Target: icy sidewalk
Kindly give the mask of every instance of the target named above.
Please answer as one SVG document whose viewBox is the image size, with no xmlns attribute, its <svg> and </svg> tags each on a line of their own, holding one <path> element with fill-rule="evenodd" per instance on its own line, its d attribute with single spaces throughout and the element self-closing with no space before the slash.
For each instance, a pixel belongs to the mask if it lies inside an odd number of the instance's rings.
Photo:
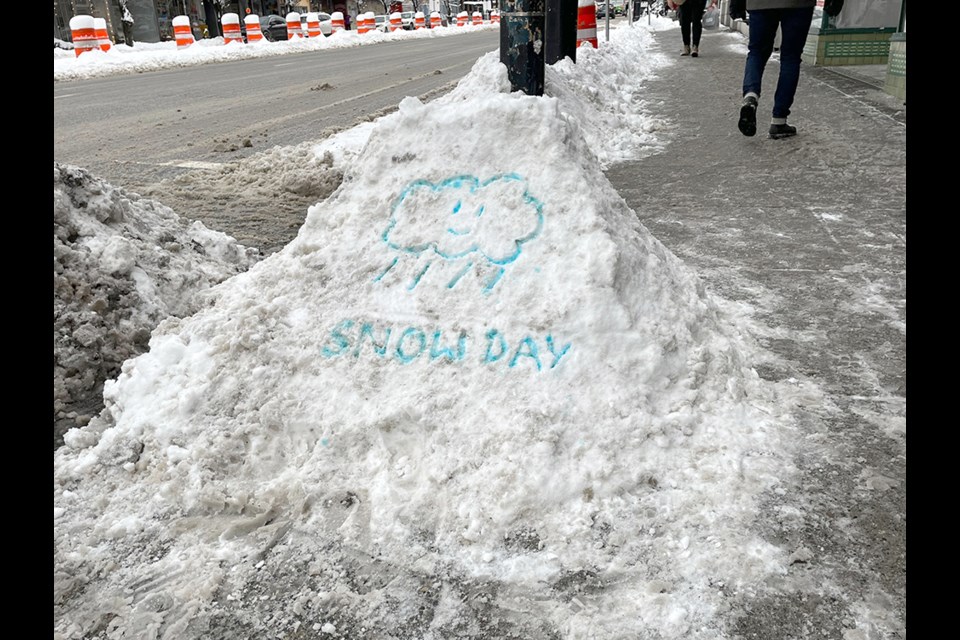
<svg viewBox="0 0 960 640">
<path fill-rule="evenodd" d="M 778 66 L 773 60 L 766 69 L 756 138 L 743 138 L 736 125 L 746 47 L 742 35 L 705 31 L 699 59 L 679 58 L 680 33 L 676 30 L 653 33 L 660 51 L 677 57 L 669 72 L 648 82 L 644 97 L 670 112 L 675 134 L 662 154 L 614 166 L 606 175 L 651 233 L 700 274 L 708 289 L 730 302 L 725 306 L 758 334 L 772 356 L 756 368 L 763 378 L 791 388 L 806 400 L 795 414 L 804 429 L 799 482 L 769 495 L 762 503 L 758 525 L 764 536 L 793 552 L 788 574 L 764 592 L 731 598 L 730 628 L 757 638 L 819 637 L 890 640 L 905 637 L 906 529 L 905 427 L 906 173 L 904 106 L 890 95 L 826 69 L 804 66 L 790 122 L 799 128 L 796 139 L 768 140 L 766 134 Z"/>
</svg>

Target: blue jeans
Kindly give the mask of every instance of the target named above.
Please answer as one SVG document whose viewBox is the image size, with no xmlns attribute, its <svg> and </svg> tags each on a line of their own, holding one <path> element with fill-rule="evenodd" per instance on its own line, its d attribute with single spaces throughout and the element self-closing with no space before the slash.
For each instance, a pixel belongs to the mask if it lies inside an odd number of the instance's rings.
<svg viewBox="0 0 960 640">
<path fill-rule="evenodd" d="M 772 52 L 778 27 L 782 33 L 780 52 L 780 70 L 774 99 L 773 118 L 786 118 L 790 113 L 799 80 L 801 57 L 813 16 L 813 7 L 792 9 L 770 9 L 749 11 L 749 42 L 743 82 L 743 95 L 752 92 L 760 95 L 764 68 Z"/>
</svg>

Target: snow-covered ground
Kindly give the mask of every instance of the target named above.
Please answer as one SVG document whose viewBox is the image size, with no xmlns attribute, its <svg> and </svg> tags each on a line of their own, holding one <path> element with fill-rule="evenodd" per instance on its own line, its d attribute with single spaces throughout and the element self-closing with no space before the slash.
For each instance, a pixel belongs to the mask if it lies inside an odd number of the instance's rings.
<svg viewBox="0 0 960 640">
<path fill-rule="evenodd" d="M 789 401 L 752 369 L 761 353 L 735 319 L 726 315 L 692 272 L 644 228 L 601 171 L 609 162 L 656 152 L 670 131 L 638 94 L 644 81 L 671 64 L 652 47 L 644 22 L 612 31 L 610 42 L 548 69 L 546 97 L 512 94 L 497 52 L 483 56 L 453 92 L 428 104 L 407 97 L 396 112 L 316 146 L 344 177 L 333 195 L 311 207 L 297 236 L 287 247 L 210 289 L 195 314 L 165 319 L 151 335 L 148 352 L 129 360 L 104 389 L 105 411 L 67 436 L 54 461 L 55 638 L 724 638 L 719 617 L 728 588 L 744 593 L 786 570 L 788 553 L 750 532 L 758 496 L 790 478 L 793 441 Z M 75 277 L 97 279 L 103 269 L 87 262 Z M 201 269 L 201 257 L 187 254 L 179 273 Z M 429 139 L 415 133 L 426 118 L 437 125 Z M 139 259 L 125 252 L 127 272 L 137 269 Z M 676 28 L 672 22 L 655 18 L 652 28 Z"/>
</svg>

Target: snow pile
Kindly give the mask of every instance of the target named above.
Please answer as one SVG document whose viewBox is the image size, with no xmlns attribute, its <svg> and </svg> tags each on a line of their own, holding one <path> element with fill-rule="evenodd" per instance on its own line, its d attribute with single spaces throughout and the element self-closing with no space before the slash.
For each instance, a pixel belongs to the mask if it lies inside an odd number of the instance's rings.
<svg viewBox="0 0 960 640">
<path fill-rule="evenodd" d="M 207 226 L 222 230 L 247 246 L 257 246 L 266 256 L 278 250 L 291 239 L 303 221 L 306 209 L 311 205 L 328 197 L 339 185 L 342 178 L 341 172 L 334 168 L 331 153 L 314 153 L 315 142 L 305 142 L 294 146 L 273 148 L 243 159 L 224 164 L 215 169 L 191 171 L 143 189 L 143 194 L 157 199 L 179 211 L 189 211 L 193 218 L 203 220 Z M 271 230 L 282 226 L 287 229 L 281 242 L 270 234 L 263 233 L 264 229 Z M 207 197 L 197 200 L 196 193 L 204 193 Z"/>
<path fill-rule="evenodd" d="M 334 154 L 344 180 L 330 198 L 312 207 L 297 237 L 285 248 L 216 288 L 217 300 L 188 318 L 167 320 L 152 334 L 149 352 L 129 362 L 105 390 L 106 410 L 86 427 L 69 432 L 55 458 L 55 630 L 59 638 L 118 637 L 234 638 L 243 637 L 488 638 L 724 638 L 716 617 L 730 590 L 745 591 L 786 567 L 786 554 L 750 533 L 757 495 L 791 473 L 777 400 L 751 368 L 755 349 L 729 325 L 692 273 L 647 231 L 603 176 L 580 123 L 558 98 L 512 94 L 496 53 L 484 56 L 453 93 L 426 105 L 411 97 L 368 129 L 362 152 Z M 428 138 L 416 124 L 435 123 Z"/>
<path fill-rule="evenodd" d="M 256 250 L 243 248 L 223 233 L 211 231 L 201 224 L 182 220 L 170 209 L 158 203 L 118 190 L 78 168 L 54 163 L 54 407 L 55 441 L 69 427 L 83 425 L 102 408 L 102 387 L 105 380 L 118 376 L 123 361 L 145 351 L 151 330 L 168 315 L 187 315 L 204 303 L 203 293 L 215 284 L 249 268 L 257 260 Z"/>
<path fill-rule="evenodd" d="M 666 116 L 668 107 L 644 98 L 643 82 L 674 62 L 655 48 L 652 37 L 646 28 L 611 28 L 610 42 L 602 41 L 598 49 L 586 46 L 578 48 L 576 65 L 567 58 L 546 67 L 545 92 L 560 99 L 563 111 L 572 115 L 583 124 L 584 135 L 589 145 L 597 154 L 601 167 L 605 169 L 617 162 L 655 153 L 661 149 L 664 142 L 660 134 L 669 127 Z"/>
</svg>

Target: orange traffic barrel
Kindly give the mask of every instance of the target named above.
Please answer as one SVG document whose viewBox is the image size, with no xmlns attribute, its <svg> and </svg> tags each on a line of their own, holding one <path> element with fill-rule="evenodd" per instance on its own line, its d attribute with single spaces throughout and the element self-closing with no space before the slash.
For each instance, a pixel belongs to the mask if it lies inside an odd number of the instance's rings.
<svg viewBox="0 0 960 640">
<path fill-rule="evenodd" d="M 495 24 L 500 22 L 500 16 L 499 11 L 492 11 L 490 17 L 491 23 Z"/>
<path fill-rule="evenodd" d="M 79 57 L 82 53 L 93 50 L 99 46 L 99 42 L 96 33 L 95 20 L 92 16 L 86 15 L 77 15 L 70 19 L 69 24 L 71 31 L 71 35 L 76 56 Z"/>
<path fill-rule="evenodd" d="M 172 21 L 177 48 L 179 50 L 187 47 L 195 42 L 190 23 L 189 17 L 185 15 L 180 15 L 173 18 Z"/>
<path fill-rule="evenodd" d="M 597 32 L 596 9 L 595 0 L 578 0 L 577 33 L 577 40 L 576 45 L 579 49 L 582 43 L 587 42 L 591 44 L 594 48 L 598 48 Z"/>
<path fill-rule="evenodd" d="M 247 36 L 247 42 L 259 42 L 263 41 L 263 37 L 260 22 L 259 16 L 255 14 L 250 14 L 245 16 L 244 20 Z"/>
<path fill-rule="evenodd" d="M 464 11 L 457 14 L 457 26 L 459 27 L 466 26 L 468 22 L 469 16 L 467 12 Z"/>
<path fill-rule="evenodd" d="M 477 26 L 482 25 L 483 21 L 481 12 L 474 12 L 472 15 L 472 25 Z"/>
<path fill-rule="evenodd" d="M 441 27 L 442 25 L 442 20 L 439 12 L 431 12 L 430 17 L 430 25 L 431 29 Z"/>
<path fill-rule="evenodd" d="M 291 12 L 286 15 L 285 19 L 287 27 L 288 40 L 291 40 L 303 37 L 300 14 L 296 12 Z"/>
<path fill-rule="evenodd" d="M 343 12 L 336 11 L 331 14 L 331 33 L 344 30 L 345 28 L 345 22 Z"/>
<path fill-rule="evenodd" d="M 97 38 L 99 48 L 103 51 L 109 51 L 112 45 L 107 29 L 107 24 L 105 18 L 94 18 L 95 24 L 95 31 Z"/>
<path fill-rule="evenodd" d="M 401 13 L 395 12 L 389 15 L 389 28 L 391 32 L 402 30 L 402 18 Z"/>
<path fill-rule="evenodd" d="M 421 12 L 415 12 L 414 17 L 414 25 L 416 30 L 418 30 L 426 28 L 426 24 L 425 15 Z"/>
<path fill-rule="evenodd" d="M 235 13 L 224 13 L 221 18 L 221 22 L 223 29 L 224 44 L 229 44 L 235 42 L 243 44 L 243 40 L 240 25 L 239 15 Z"/>
<path fill-rule="evenodd" d="M 178 50 L 187 47 L 195 42 L 191 26 L 189 17 L 185 15 L 179 15 L 172 19 L 174 34 Z"/>
<path fill-rule="evenodd" d="M 307 37 L 312 38 L 321 36 L 320 22 L 319 13 L 315 12 L 308 12 L 306 15 Z"/>
<path fill-rule="evenodd" d="M 361 13 L 356 17 L 357 30 L 359 34 L 364 34 L 369 32 L 370 28 L 367 21 L 368 13 Z"/>
</svg>

